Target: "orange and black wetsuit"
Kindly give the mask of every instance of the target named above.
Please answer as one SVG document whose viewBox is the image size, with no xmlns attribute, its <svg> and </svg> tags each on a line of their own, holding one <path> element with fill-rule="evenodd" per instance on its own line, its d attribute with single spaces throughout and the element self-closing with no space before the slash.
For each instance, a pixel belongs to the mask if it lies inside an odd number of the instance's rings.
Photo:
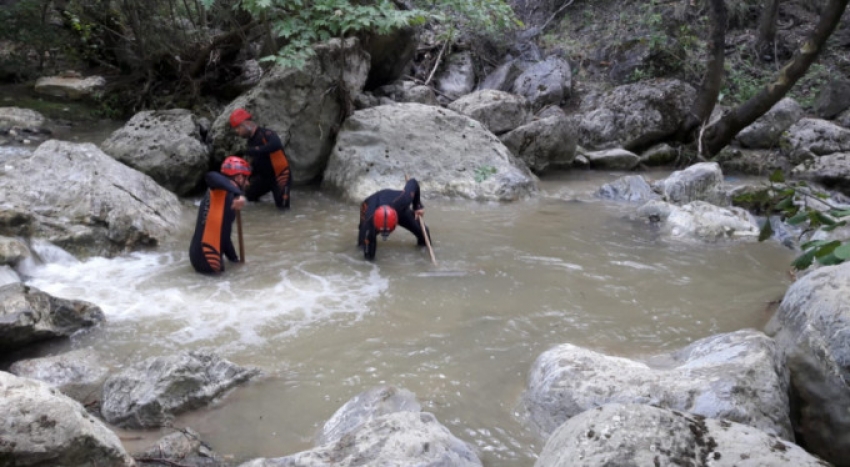
<svg viewBox="0 0 850 467">
<path fill-rule="evenodd" d="M 239 259 L 231 239 L 232 224 L 235 218 L 235 211 L 231 208 L 233 199 L 237 196 L 242 195 L 241 191 L 231 179 L 217 172 L 208 172 L 205 177 L 208 189 L 200 205 L 195 231 L 189 249 L 190 261 L 195 270 L 202 273 L 216 273 L 224 271 L 223 254 L 231 261 L 236 263 Z"/>
<path fill-rule="evenodd" d="M 420 225 L 415 216 L 415 211 L 423 208 L 420 198 L 420 188 L 418 183 L 415 179 L 411 179 L 406 183 L 403 191 L 386 189 L 377 192 L 368 197 L 361 205 L 358 241 L 358 247 L 363 247 L 365 259 L 374 260 L 377 242 L 377 232 L 373 223 L 373 216 L 379 206 L 390 205 L 398 214 L 398 224 L 415 235 L 419 246 L 425 246 L 426 242 Z M 430 241 L 430 229 L 426 227 L 427 234 Z"/>
<path fill-rule="evenodd" d="M 249 185 L 246 191 L 246 198 L 250 201 L 256 201 L 267 192 L 272 191 L 275 204 L 280 209 L 289 209 L 290 205 L 291 174 L 288 161 L 284 153 L 282 143 L 279 137 L 274 131 L 258 126 L 253 135 L 248 139 L 246 155 L 251 158 L 252 172 Z"/>
</svg>

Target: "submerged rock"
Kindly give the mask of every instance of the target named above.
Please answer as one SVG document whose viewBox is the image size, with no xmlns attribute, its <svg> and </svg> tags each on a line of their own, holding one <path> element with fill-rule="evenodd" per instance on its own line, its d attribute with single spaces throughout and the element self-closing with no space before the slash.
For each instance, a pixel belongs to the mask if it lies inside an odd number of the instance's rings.
<svg viewBox="0 0 850 467">
<path fill-rule="evenodd" d="M 95 305 L 84 301 L 70 300 L 54 297 L 38 289 L 17 282 L 0 287 L 0 350 L 17 349 L 36 342 L 57 337 L 67 337 L 83 328 L 92 326 L 104 320 L 105 316 L 101 309 Z"/>
<path fill-rule="evenodd" d="M 241 367 L 212 354 L 200 352 L 190 352 L 180 355 L 165 357 L 152 357 L 108 378 L 103 387 L 101 413 L 106 420 L 115 425 L 131 428 L 144 428 L 162 426 L 177 414 L 201 407 L 230 389 L 257 375 L 260 370 Z"/>
<path fill-rule="evenodd" d="M 280 458 L 257 459 L 243 464 L 239 467 L 345 467 L 368 466 L 481 467 L 481 462 L 471 446 L 457 438 L 430 413 L 420 411 L 418 403 L 409 391 L 388 386 L 382 386 L 362 393 L 344 405 L 325 426 L 319 439 L 323 444 L 311 450 Z"/>
</svg>

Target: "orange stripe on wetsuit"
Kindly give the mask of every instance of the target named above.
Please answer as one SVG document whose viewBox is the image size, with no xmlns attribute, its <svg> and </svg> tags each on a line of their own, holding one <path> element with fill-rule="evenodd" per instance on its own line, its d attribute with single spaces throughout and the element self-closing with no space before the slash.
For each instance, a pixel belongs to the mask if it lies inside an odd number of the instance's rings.
<svg viewBox="0 0 850 467">
<path fill-rule="evenodd" d="M 282 149 L 280 149 L 273 152 L 269 155 L 274 172 L 276 184 L 281 188 L 284 188 L 287 184 L 289 180 L 290 174 L 288 161 Z M 263 144 L 268 144 L 267 140 L 263 136 Z"/>
<path fill-rule="evenodd" d="M 205 222 L 204 230 L 201 242 L 205 259 L 213 271 L 218 272 L 223 271 L 221 247 L 221 236 L 228 191 L 224 190 L 215 189 L 210 191 L 210 204 Z"/>
</svg>

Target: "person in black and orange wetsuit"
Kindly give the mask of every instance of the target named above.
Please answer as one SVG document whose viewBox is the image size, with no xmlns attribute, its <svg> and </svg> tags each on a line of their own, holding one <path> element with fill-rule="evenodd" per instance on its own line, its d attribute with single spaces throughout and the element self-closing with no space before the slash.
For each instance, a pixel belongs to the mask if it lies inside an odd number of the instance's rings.
<svg viewBox="0 0 850 467">
<path fill-rule="evenodd" d="M 238 211 L 247 203 L 242 189 L 246 184 L 251 172 L 249 164 L 244 159 L 231 155 L 222 163 L 221 172 L 208 172 L 205 177 L 208 189 L 200 205 L 195 231 L 189 249 L 190 262 L 196 271 L 202 273 L 219 273 L 224 271 L 224 255 L 232 262 L 240 261 L 231 239 L 232 224 Z"/>
<path fill-rule="evenodd" d="M 238 108 L 231 113 L 229 120 L 231 126 L 239 136 L 247 139 L 247 149 L 244 153 L 251 159 L 252 175 L 246 190 L 246 196 L 249 201 L 256 201 L 271 190 L 276 206 L 282 210 L 288 210 L 290 206 L 291 173 L 288 161 L 284 153 L 282 143 L 278 135 L 274 131 L 259 126 L 251 120 L 252 116 L 244 109 Z"/>
<path fill-rule="evenodd" d="M 366 260 L 374 260 L 377 247 L 377 234 L 380 233 L 385 240 L 398 224 L 415 235 L 419 246 L 426 246 L 425 234 L 430 242 L 430 230 L 426 226 L 424 234 L 418 219 L 424 215 L 424 207 L 421 202 L 419 183 L 414 179 L 410 179 L 405 185 L 403 191 L 387 189 L 381 190 L 371 195 L 361 203 L 358 242 L 358 247 L 362 247 Z"/>
</svg>

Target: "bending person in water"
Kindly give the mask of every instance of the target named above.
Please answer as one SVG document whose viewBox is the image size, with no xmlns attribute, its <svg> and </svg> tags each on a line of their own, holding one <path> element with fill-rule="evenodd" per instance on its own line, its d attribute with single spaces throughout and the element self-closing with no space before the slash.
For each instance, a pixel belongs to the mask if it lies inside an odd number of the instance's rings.
<svg viewBox="0 0 850 467">
<path fill-rule="evenodd" d="M 249 185 L 246 189 L 246 196 L 249 201 L 256 201 L 271 190 L 277 209 L 288 210 L 290 206 L 291 173 L 287 157 L 284 153 L 282 143 L 278 135 L 274 131 L 259 126 L 251 120 L 252 116 L 245 109 L 236 108 L 229 117 L 230 125 L 240 137 L 247 139 L 247 148 L 245 153 L 250 159 L 253 174 Z"/>
<path fill-rule="evenodd" d="M 246 199 L 242 191 L 251 173 L 250 166 L 244 159 L 234 156 L 228 156 L 221 166 L 221 172 L 208 172 L 205 177 L 208 189 L 200 205 L 195 231 L 189 249 L 190 262 L 197 272 L 210 274 L 223 272 L 224 268 L 223 255 L 233 262 L 240 261 L 231 239 L 232 224 L 238 211 L 245 205 Z"/>
<path fill-rule="evenodd" d="M 426 246 L 425 234 L 430 242 L 430 231 L 426 226 L 424 235 L 418 219 L 424 215 L 424 207 L 421 203 L 419 183 L 414 179 L 409 179 L 402 191 L 387 189 L 381 190 L 371 195 L 361 204 L 358 241 L 358 247 L 362 247 L 366 260 L 374 260 L 377 246 L 377 236 L 379 232 L 385 241 L 398 224 L 415 235 L 419 246 Z"/>
</svg>

